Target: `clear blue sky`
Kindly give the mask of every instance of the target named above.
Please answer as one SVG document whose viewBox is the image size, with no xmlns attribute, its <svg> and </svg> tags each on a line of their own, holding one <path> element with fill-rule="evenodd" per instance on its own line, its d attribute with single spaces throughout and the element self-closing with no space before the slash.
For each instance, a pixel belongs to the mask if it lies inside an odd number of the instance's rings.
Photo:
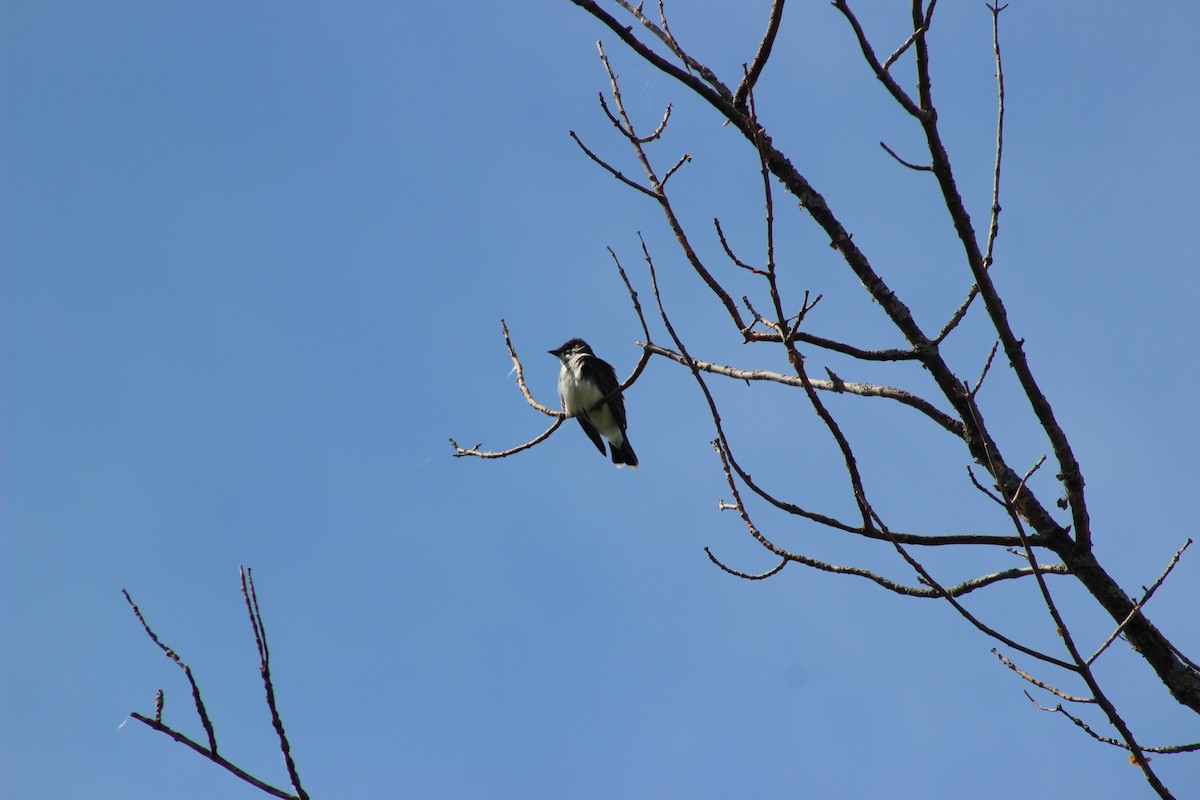
<svg viewBox="0 0 1200 800">
<path fill-rule="evenodd" d="M 1140 797 L 1149 791 L 1124 756 L 1031 706 L 983 639 L 942 604 L 898 599 L 864 582 L 790 568 L 766 583 L 739 582 L 713 568 L 703 546 L 751 572 L 774 563 L 716 503 L 726 497 L 703 404 L 681 368 L 654 361 L 627 400 L 640 471 L 614 470 L 572 424 L 537 449 L 500 463 L 452 459 L 447 437 L 502 449 L 545 427 L 517 393 L 498 325 L 506 318 L 538 399 L 553 405 L 556 364 L 544 351 L 581 335 L 624 374 L 635 362 L 640 331 L 604 247 L 613 246 L 648 301 L 635 232 L 646 232 L 673 311 L 703 358 L 782 369 L 777 353 L 744 349 L 672 247 L 656 209 L 590 164 L 566 135 L 571 130 L 634 175 L 635 166 L 594 102 L 606 82 L 593 43 L 602 37 L 632 106 L 651 125 L 672 100 L 677 116 L 656 158 L 696 157 L 672 182 L 683 212 L 715 265 L 712 216 L 751 254 L 761 225 L 744 143 L 565 0 L 538 3 L 6 2 L 0 12 L 3 532 L 0 541 L 0 791 L 7 799 L 259 797 L 251 788 L 133 720 L 165 688 L 167 721 L 199 737 L 182 677 L 145 638 L 118 593 L 127 586 L 161 636 L 189 661 L 201 682 L 226 755 L 267 780 L 282 782 L 236 581 L 239 563 L 255 568 L 282 709 L 308 792 L 321 798 Z M 1035 369 L 1081 455 L 1100 555 L 1131 592 L 1150 583 L 1195 527 L 1197 374 L 1198 7 L 1187 2 L 1077 6 L 1015 0 L 1003 17 L 1009 113 L 998 279 Z M 918 134 L 861 63 L 844 20 L 826 3 L 793 3 L 758 98 L 767 125 L 929 327 L 955 306 L 969 283 L 927 177 L 897 167 L 876 142 L 917 159 Z M 830 401 L 859 438 L 877 502 L 899 529 L 1002 530 L 1004 521 L 965 485 L 963 456 L 926 425 L 875 400 Z M 944 130 L 980 231 L 988 201 L 994 102 L 989 16 L 982 3 L 942 3 L 932 36 Z M 825 435 L 799 395 L 723 384 L 718 393 L 744 459 L 790 498 L 831 512 L 846 508 L 847 494 Z M 897 342 L 804 218 L 782 205 L 789 287 L 826 293 L 810 329 L 876 347 Z M 768 3 L 675 3 L 674 32 L 726 77 L 752 56 Z M 1196 716 L 1181 712 L 1122 644 L 1100 670 L 1145 744 L 1197 740 Z M 1150 616 L 1195 658 L 1200 647 L 1200 554 L 1191 552 L 1153 602 Z M 779 544 L 912 580 L 899 560 L 759 509 L 758 522 Z M 980 596 L 971 607 L 1014 636 L 1044 644 L 1053 639 L 1028 585 Z M 987 407 L 1018 462 L 1046 452 L 999 375 Z M 1200 785 L 1200 756 L 1157 757 L 1153 763 L 1182 797 Z M 921 374 L 829 363 L 846 377 L 927 389 Z M 1075 590 L 1062 595 L 1091 643 L 1109 631 Z M 863 16 L 885 53 L 903 38 L 902 16 Z M 965 340 L 956 362 L 974 374 L 990 342 Z M 940 557 L 930 562 L 949 582 L 973 573 Z"/>
</svg>

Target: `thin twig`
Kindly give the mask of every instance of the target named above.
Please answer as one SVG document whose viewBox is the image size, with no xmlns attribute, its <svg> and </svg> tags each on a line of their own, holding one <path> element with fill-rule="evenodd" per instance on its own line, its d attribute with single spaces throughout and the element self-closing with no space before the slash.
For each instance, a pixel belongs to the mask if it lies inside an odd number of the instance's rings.
<svg viewBox="0 0 1200 800">
<path fill-rule="evenodd" d="M 214 727 L 208 714 L 202 699 L 199 687 L 190 668 L 175 651 L 164 644 L 149 626 L 138 607 L 132 600 L 130 595 L 126 589 L 122 588 L 122 593 L 143 629 L 153 643 L 161 649 L 166 656 L 182 669 L 190 685 L 196 710 L 207 737 L 209 751 L 215 756 L 218 751 Z M 161 709 L 156 698 L 156 709 L 161 716 Z"/>
<path fill-rule="evenodd" d="M 277 705 L 273 683 L 270 673 L 269 657 L 269 647 L 250 568 L 242 566 L 239 569 L 242 591 L 248 614 L 254 633 L 255 642 L 260 656 L 260 673 L 263 681 L 267 705 L 269 709 L 273 727 L 276 732 L 289 777 L 297 797 L 301 800 L 308 800 L 308 795 L 302 787 L 297 768 L 291 753 L 291 749 Z"/>
<path fill-rule="evenodd" d="M 1085 722 L 1064 709 L 1061 704 L 1051 707 L 1041 705 L 1026 691 L 1027 698 L 1042 711 L 1063 714 L 1082 730 L 1095 740 L 1127 751 L 1132 751 L 1129 744 L 1113 738 L 1099 735 Z M 1159 754 L 1170 754 L 1200 751 L 1200 742 L 1183 745 L 1145 747 L 1139 746 L 1137 750 Z"/>
<path fill-rule="evenodd" d="M 644 144 L 654 141 L 660 138 L 664 132 L 672 111 L 672 104 L 668 103 L 665 109 L 663 117 L 658 126 L 651 134 L 638 139 L 639 143 Z M 603 95 L 601 95 L 601 102 L 607 113 L 607 107 L 603 100 Z"/>
<path fill-rule="evenodd" d="M 963 303 L 956 309 L 942 329 L 933 340 L 934 345 L 940 345 L 946 338 L 957 326 L 965 316 L 978 292 L 978 284 L 973 284 L 968 291 L 967 295 Z"/>
<path fill-rule="evenodd" d="M 767 276 L 766 272 L 743 261 L 734 254 L 727 240 L 718 218 L 714 218 L 713 221 L 718 237 L 718 239 L 728 258 L 737 266 L 754 274 L 760 276 Z"/>
<path fill-rule="evenodd" d="M 770 170 L 766 160 L 765 144 L 762 138 L 762 129 L 758 122 L 754 91 L 747 72 L 745 83 L 747 108 L 756 133 L 754 140 L 760 163 L 760 175 L 762 183 L 764 210 L 765 270 L 769 293 L 780 324 L 768 327 L 774 327 L 786 348 L 793 348 L 794 344 L 783 321 L 784 317 L 781 298 L 777 281 L 775 249 L 775 219 L 773 195 Z"/>
<path fill-rule="evenodd" d="M 807 316 L 818 304 L 823 298 L 823 294 L 817 294 L 815 298 L 810 298 L 810 290 L 804 290 L 804 298 L 801 304 L 801 308 L 797 313 L 785 337 L 786 341 L 795 341 L 798 334 L 800 326 Z"/>
<path fill-rule="evenodd" d="M 983 268 L 990 268 L 994 260 L 994 250 L 998 232 L 998 223 L 1001 207 L 999 202 L 1001 171 L 1003 148 L 1003 133 L 1005 110 L 1005 98 L 1004 79 L 999 45 L 998 28 L 999 13 L 1008 6 L 988 5 L 993 15 L 993 50 L 995 56 L 998 104 L 995 153 L 993 173 L 992 200 L 988 235 L 983 258 Z M 978 293 L 978 284 L 973 284 L 968 292 L 965 300 L 955 312 L 935 339 L 940 344 L 959 323 L 965 315 Z"/>
<path fill-rule="evenodd" d="M 611 247 L 607 249 L 629 294 L 633 308 L 642 328 L 645 338 L 644 351 L 652 346 L 650 331 L 638 298 L 638 294 L 634 289 L 617 256 Z M 633 375 L 626 383 L 632 383 Z"/>
<path fill-rule="evenodd" d="M 998 221 L 1001 207 L 999 202 L 1005 109 L 1005 89 L 999 37 L 999 15 L 1008 5 L 989 4 L 993 19 L 993 50 L 995 59 L 998 103 L 996 133 L 995 155 L 993 175 L 992 200 L 990 222 L 984 257 L 984 268 L 990 267 L 993 262 L 993 253 L 998 231 Z"/>
<path fill-rule="evenodd" d="M 555 417 L 561 417 L 563 412 L 548 407 L 536 401 L 529 390 L 524 378 L 524 372 L 522 364 L 513 345 L 505 320 L 501 319 L 501 325 L 506 347 L 512 361 L 518 387 L 530 406 L 548 416 Z"/>
<path fill-rule="evenodd" d="M 781 571 L 792 559 L 786 558 L 782 558 L 778 565 L 763 573 L 752 574 L 743 572 L 730 567 L 722 562 L 714 555 L 709 547 L 705 547 L 704 551 L 712 563 L 725 572 L 739 578 L 755 581 L 762 580 L 773 576 Z"/>
<path fill-rule="evenodd" d="M 874 527 L 861 527 L 849 525 L 837 519 L 802 508 L 794 504 L 780 499 L 763 488 L 740 464 L 731 451 L 727 449 L 727 455 L 738 478 L 762 499 L 781 511 L 812 521 L 825 528 L 859 536 L 864 538 L 892 543 L 897 541 L 905 545 L 924 546 L 952 546 L 959 545 L 1012 547 L 1020 543 L 1016 537 L 987 534 L 964 534 L 934 535 L 907 533 L 889 530 L 886 534 Z"/>
<path fill-rule="evenodd" d="M 690 163 L 692 159 L 691 154 L 685 153 L 664 175 L 661 182 L 664 186 L 671 177 L 686 163 Z"/>
<path fill-rule="evenodd" d="M 574 131 L 569 131 L 570 136 L 589 158 L 599 165 L 617 179 L 629 186 L 653 198 L 658 197 L 653 190 L 647 188 L 627 177 L 621 172 L 609 164 L 584 145 Z"/>
<path fill-rule="evenodd" d="M 863 55 L 877 77 L 901 107 L 917 118 L 922 115 L 922 110 L 900 86 L 878 59 L 861 25 L 845 0 L 835 0 L 832 5 L 839 10 L 851 25 Z M 924 35 L 919 26 L 911 38 L 915 42 Z M 903 47 L 907 48 L 910 42 Z"/>
<path fill-rule="evenodd" d="M 1002 508 L 1007 508 L 1004 500 L 987 488 L 983 486 L 981 482 L 977 479 L 972 468 L 967 466 L 967 472 L 974 487 Z"/>
<path fill-rule="evenodd" d="M 937 0 L 932 0 L 929 7 L 923 23 L 882 63 L 882 69 L 886 72 L 905 51 L 911 46 L 918 36 L 924 35 L 930 26 L 933 12 Z"/>
<path fill-rule="evenodd" d="M 1034 677 L 1019 668 L 1015 664 L 1000 653 L 997 649 L 993 648 L 991 652 L 1006 666 L 1028 682 L 1069 702 L 1093 704 L 1097 701 L 1093 698 L 1069 695 L 1053 686 Z"/>
<path fill-rule="evenodd" d="M 223 757 L 191 739 L 182 733 L 173 729 L 157 720 L 145 716 L 133 711 L 130 716 L 134 719 L 190 748 L 205 758 L 222 767 L 240 779 L 269 795 L 287 800 L 301 800 L 298 796 L 290 794 L 251 775 Z"/>
<path fill-rule="evenodd" d="M 894 387 L 854 382 L 827 380 L 808 378 L 813 387 L 822 391 L 841 392 L 866 397 L 878 397 L 890 399 L 917 410 L 932 420 L 945 430 L 960 438 L 964 435 L 962 423 L 938 409 L 932 403 L 907 391 Z M 694 364 L 704 371 L 744 381 L 768 381 L 801 388 L 804 384 L 799 377 L 763 370 L 747 370 L 696 359 Z M 660 345 L 648 345 L 651 352 L 681 364 L 688 364 L 682 355 Z"/>
<path fill-rule="evenodd" d="M 982 386 L 983 382 L 991 367 L 1000 343 L 998 339 L 993 345 L 982 369 L 981 373 L 974 386 L 970 391 L 972 397 L 976 396 L 979 392 Z"/>
<path fill-rule="evenodd" d="M 566 419 L 565 415 L 555 419 L 548 429 L 531 440 L 515 447 L 501 451 L 480 451 L 481 443 L 469 448 L 462 448 L 453 438 L 448 439 L 455 451 L 453 455 L 457 457 L 471 456 L 486 459 L 504 458 L 528 449 L 549 438 Z"/>
<path fill-rule="evenodd" d="M 765 33 L 758 46 L 757 51 L 749 68 L 745 70 L 745 74 L 734 95 L 734 104 L 740 107 L 744 106 L 750 93 L 758 80 L 770 56 L 775 39 L 781 24 L 784 7 L 784 0 L 774 0 L 769 15 L 768 25 Z"/>
<path fill-rule="evenodd" d="M 880 140 L 879 144 L 891 157 L 904 166 L 916 171 L 921 171 L 932 172 L 932 167 L 928 165 L 922 165 L 907 161 L 901 157 L 884 142 Z"/>
<path fill-rule="evenodd" d="M 1164 570 L 1150 588 L 1146 589 L 1141 599 L 1134 604 L 1134 606 L 1126 617 L 1090 657 L 1085 661 L 1089 666 L 1109 647 L 1124 630 L 1128 624 L 1142 609 L 1161 585 L 1179 561 L 1183 553 L 1192 543 L 1192 539 L 1188 538 L 1185 543 L 1173 556 Z"/>
<path fill-rule="evenodd" d="M 839 341 L 826 338 L 801 331 L 791 337 L 794 341 L 845 355 L 862 361 L 879 362 L 896 362 L 922 360 L 923 355 L 915 349 L 893 349 L 873 350 L 861 348 Z M 746 336 L 747 341 L 758 342 L 781 343 L 783 339 L 778 333 L 766 332 L 762 333 L 753 333 Z"/>
<path fill-rule="evenodd" d="M 998 582 L 1025 577 L 1034 573 L 1028 568 L 1016 568 L 971 579 L 949 587 L 912 586 L 896 582 L 862 567 L 837 565 L 807 556 L 782 549 L 769 540 L 752 521 L 746 509 L 732 474 L 727 447 L 719 440 L 714 440 L 713 445 L 721 460 L 727 484 L 734 499 L 734 503 L 722 504 L 721 508 L 737 511 L 744 525 L 756 541 L 770 552 L 786 561 L 791 561 L 831 574 L 849 575 L 866 578 L 881 587 L 894 593 L 909 597 L 934 599 L 945 598 L 956 598 Z M 706 548 L 711 560 L 725 571 L 742 578 L 759 579 L 776 574 L 782 566 L 757 576 L 747 574 L 733 569 L 722 563 Z M 1039 565 L 1044 572 L 1068 574 L 1063 565 Z"/>
</svg>

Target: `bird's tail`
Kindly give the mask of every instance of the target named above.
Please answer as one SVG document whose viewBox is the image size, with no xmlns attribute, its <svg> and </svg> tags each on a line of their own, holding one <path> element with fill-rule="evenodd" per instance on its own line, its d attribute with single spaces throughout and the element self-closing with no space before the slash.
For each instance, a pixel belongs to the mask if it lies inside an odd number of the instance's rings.
<svg viewBox="0 0 1200 800">
<path fill-rule="evenodd" d="M 611 442 L 609 442 L 611 453 L 612 463 L 618 467 L 627 466 L 636 469 L 638 465 L 638 461 L 637 457 L 629 443 L 628 438 L 619 447 Z"/>
</svg>

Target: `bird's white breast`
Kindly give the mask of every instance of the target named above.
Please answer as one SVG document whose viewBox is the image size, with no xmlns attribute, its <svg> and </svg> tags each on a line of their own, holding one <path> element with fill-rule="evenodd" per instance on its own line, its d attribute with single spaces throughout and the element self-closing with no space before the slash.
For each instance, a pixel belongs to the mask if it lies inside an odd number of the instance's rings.
<svg viewBox="0 0 1200 800">
<path fill-rule="evenodd" d="M 581 368 L 582 358 L 572 358 L 562 366 L 559 377 L 558 387 L 564 410 L 568 416 L 584 415 L 609 442 L 620 446 L 624 441 L 624 436 L 620 426 L 607 404 L 599 409 L 595 406 L 604 398 L 604 394 L 594 382 L 583 377 Z"/>
<path fill-rule="evenodd" d="M 603 396 L 599 389 L 593 382 L 583 379 L 581 372 L 581 359 L 573 358 L 562 366 L 559 377 L 558 386 L 559 394 L 563 404 L 564 410 L 569 416 L 573 416 L 594 406 Z"/>
</svg>

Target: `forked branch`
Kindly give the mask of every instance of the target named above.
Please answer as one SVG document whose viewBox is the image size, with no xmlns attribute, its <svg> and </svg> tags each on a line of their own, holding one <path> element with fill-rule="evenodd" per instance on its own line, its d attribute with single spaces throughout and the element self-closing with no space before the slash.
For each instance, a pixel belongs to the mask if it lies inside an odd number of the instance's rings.
<svg viewBox="0 0 1200 800">
<path fill-rule="evenodd" d="M 200 690 L 190 668 L 173 649 L 166 646 L 152 630 L 126 589 L 122 589 L 122 593 L 147 636 L 174 663 L 184 671 L 192 691 L 195 709 L 208 738 L 207 746 L 199 743 L 163 722 L 163 690 L 156 691 L 155 714 L 151 717 L 131 711 L 132 718 L 186 746 L 246 782 L 269 795 L 287 800 L 308 800 L 308 795 L 302 786 L 277 706 L 274 688 L 270 673 L 266 633 L 252 579 L 250 570 L 240 566 L 242 590 L 260 659 L 259 668 L 264 685 L 267 705 L 294 793 L 289 793 L 250 774 L 218 753 L 215 728 L 201 699 Z"/>
</svg>

